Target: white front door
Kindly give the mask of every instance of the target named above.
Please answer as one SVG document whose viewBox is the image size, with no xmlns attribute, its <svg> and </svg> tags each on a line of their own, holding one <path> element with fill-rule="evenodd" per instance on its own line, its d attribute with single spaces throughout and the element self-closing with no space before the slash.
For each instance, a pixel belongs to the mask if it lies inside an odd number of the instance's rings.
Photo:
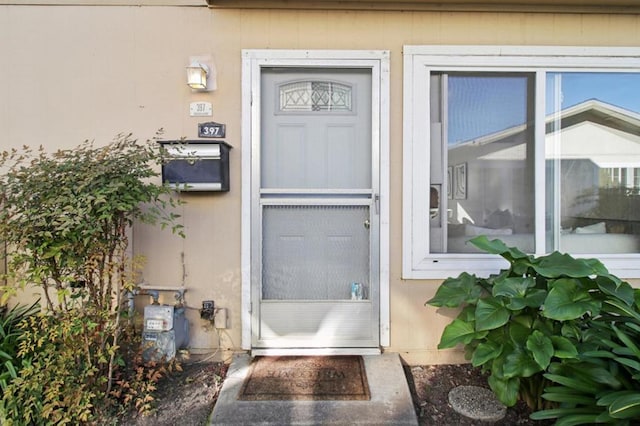
<svg viewBox="0 0 640 426">
<path fill-rule="evenodd" d="M 260 78 L 260 138 L 252 153 L 254 189 L 252 212 L 252 286 L 251 290 L 252 322 L 252 347 L 253 351 L 286 350 L 293 353 L 311 349 L 333 349 L 337 352 L 363 353 L 364 348 L 378 348 L 380 344 L 379 228 L 379 181 L 378 150 L 372 141 L 372 69 L 363 68 L 318 68 L 262 67 Z"/>
</svg>

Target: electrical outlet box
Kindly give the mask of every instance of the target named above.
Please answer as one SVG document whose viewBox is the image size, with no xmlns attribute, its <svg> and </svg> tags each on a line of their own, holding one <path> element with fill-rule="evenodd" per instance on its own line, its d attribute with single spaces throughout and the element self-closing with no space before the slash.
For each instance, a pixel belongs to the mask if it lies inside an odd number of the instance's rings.
<svg viewBox="0 0 640 426">
<path fill-rule="evenodd" d="M 215 313 L 214 325 L 216 329 L 226 329 L 227 327 L 227 309 L 225 308 L 218 308 L 216 312 Z"/>
<path fill-rule="evenodd" d="M 202 302 L 202 308 L 200 312 L 200 316 L 201 318 L 206 320 L 213 321 L 215 316 L 214 301 L 210 300 L 206 300 Z"/>
</svg>

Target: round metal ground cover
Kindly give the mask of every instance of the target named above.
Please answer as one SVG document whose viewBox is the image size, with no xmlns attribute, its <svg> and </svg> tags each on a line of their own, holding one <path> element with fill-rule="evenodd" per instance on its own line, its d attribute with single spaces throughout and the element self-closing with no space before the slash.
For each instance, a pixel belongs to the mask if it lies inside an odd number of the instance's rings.
<svg viewBox="0 0 640 426">
<path fill-rule="evenodd" d="M 494 422 L 503 419 L 506 414 L 506 408 L 496 397 L 491 390 L 482 387 L 474 386 L 458 386 L 450 391 L 448 395 L 449 402 L 454 410 L 458 413 L 469 418 L 489 422 Z"/>
</svg>

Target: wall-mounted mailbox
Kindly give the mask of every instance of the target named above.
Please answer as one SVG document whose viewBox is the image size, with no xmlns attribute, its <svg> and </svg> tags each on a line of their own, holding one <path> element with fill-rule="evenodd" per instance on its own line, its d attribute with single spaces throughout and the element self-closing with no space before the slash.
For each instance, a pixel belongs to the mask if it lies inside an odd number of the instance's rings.
<svg viewBox="0 0 640 426">
<path fill-rule="evenodd" d="M 229 191 L 229 150 L 233 147 L 222 141 L 213 142 L 196 140 L 187 140 L 183 141 L 160 141 L 170 158 L 162 167 L 162 178 L 164 182 L 182 191 Z"/>
</svg>

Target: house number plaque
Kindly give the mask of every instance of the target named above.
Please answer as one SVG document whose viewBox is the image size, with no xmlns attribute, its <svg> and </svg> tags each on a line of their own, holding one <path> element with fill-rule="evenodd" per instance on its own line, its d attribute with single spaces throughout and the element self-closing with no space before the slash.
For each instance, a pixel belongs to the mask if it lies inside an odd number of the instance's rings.
<svg viewBox="0 0 640 426">
<path fill-rule="evenodd" d="M 212 104 L 209 102 L 191 102 L 190 105 L 190 116 L 194 117 L 201 116 L 212 116 Z"/>
<path fill-rule="evenodd" d="M 218 123 L 214 122 L 209 122 L 205 123 L 198 123 L 198 136 L 204 138 L 225 138 L 226 134 L 226 128 L 225 124 Z"/>
</svg>

